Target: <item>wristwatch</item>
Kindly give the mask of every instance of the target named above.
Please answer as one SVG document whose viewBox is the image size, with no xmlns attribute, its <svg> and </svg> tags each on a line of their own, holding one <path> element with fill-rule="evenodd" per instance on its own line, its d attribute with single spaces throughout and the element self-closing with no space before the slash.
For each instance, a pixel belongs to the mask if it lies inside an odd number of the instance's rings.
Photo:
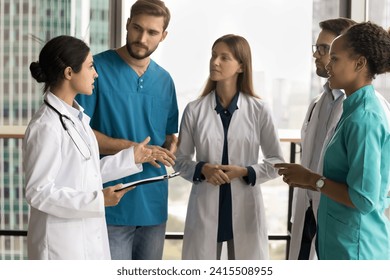
<svg viewBox="0 0 390 280">
<path fill-rule="evenodd" d="M 317 189 L 320 191 L 324 186 L 325 185 L 325 181 L 326 177 L 323 176 L 317 180 L 315 184 Z"/>
</svg>

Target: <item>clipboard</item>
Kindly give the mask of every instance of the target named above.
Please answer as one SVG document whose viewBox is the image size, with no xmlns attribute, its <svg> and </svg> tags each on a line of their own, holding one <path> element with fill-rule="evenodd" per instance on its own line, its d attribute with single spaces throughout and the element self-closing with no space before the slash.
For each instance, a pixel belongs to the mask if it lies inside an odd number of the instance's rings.
<svg viewBox="0 0 390 280">
<path fill-rule="evenodd" d="M 125 184 L 124 183 L 122 187 L 114 191 L 114 192 L 118 192 L 134 186 L 156 182 L 170 179 L 180 175 L 180 172 L 174 172 L 174 173 L 163 175 L 158 176 L 140 180 L 131 182 Z"/>
</svg>

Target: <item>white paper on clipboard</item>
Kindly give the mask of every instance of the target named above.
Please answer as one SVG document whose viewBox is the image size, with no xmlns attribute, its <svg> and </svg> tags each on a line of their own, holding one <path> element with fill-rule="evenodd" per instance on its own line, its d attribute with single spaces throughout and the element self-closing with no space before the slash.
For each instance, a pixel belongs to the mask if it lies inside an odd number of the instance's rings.
<svg viewBox="0 0 390 280">
<path fill-rule="evenodd" d="M 134 186 L 151 183 L 168 179 L 170 179 L 179 175 L 180 175 L 180 172 L 174 172 L 176 173 L 162 175 L 154 177 L 144 179 L 123 184 L 123 186 L 115 191 L 116 192 L 118 192 Z"/>
</svg>

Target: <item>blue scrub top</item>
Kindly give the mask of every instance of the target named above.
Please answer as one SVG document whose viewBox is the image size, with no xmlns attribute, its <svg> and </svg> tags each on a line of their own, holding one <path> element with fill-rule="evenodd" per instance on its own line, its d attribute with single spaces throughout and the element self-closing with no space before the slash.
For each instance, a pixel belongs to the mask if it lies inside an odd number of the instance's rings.
<svg viewBox="0 0 390 280">
<path fill-rule="evenodd" d="M 114 50 L 109 50 L 94 56 L 94 64 L 99 76 L 95 83 L 95 88 L 92 96 L 78 95 L 76 100 L 85 108 L 85 113 L 91 117 L 91 127 L 111 137 L 124 139 L 139 142 L 150 136 L 152 145 L 162 146 L 167 135 L 178 133 L 178 108 L 174 83 L 168 72 L 151 60 L 146 72 L 140 78 L 135 72 Z M 167 220 L 168 181 L 163 181 L 140 186 L 127 193 L 116 207 L 106 207 L 106 217 L 108 225 L 120 225 L 141 226 L 161 224 Z M 107 186 L 134 181 L 159 175 L 166 174 L 166 167 L 156 168 L 149 164 L 143 164 L 144 171 L 120 180 L 114 181 L 104 184 Z"/>
<path fill-rule="evenodd" d="M 327 147 L 324 157 L 324 176 L 334 181 L 347 184 L 350 198 L 356 208 L 351 208 L 337 202 L 324 195 L 321 196 L 318 212 L 318 233 L 317 248 L 319 259 L 390 259 L 390 223 L 384 212 L 389 202 L 388 196 L 390 176 L 390 136 L 389 121 L 375 93 L 373 86 L 369 85 L 360 89 L 348 97 L 343 104 L 343 113 L 334 135 Z"/>
</svg>

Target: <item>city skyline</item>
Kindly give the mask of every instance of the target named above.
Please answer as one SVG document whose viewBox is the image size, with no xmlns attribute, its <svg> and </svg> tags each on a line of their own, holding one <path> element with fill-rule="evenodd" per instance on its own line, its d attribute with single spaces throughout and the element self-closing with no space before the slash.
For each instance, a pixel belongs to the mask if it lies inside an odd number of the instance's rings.
<svg viewBox="0 0 390 280">
<path fill-rule="evenodd" d="M 212 1 L 202 0 L 195 3 L 188 0 L 165 0 L 167 6 L 171 9 L 172 20 L 168 29 L 169 34 L 152 57 L 172 74 L 176 85 L 180 115 L 188 102 L 197 98 L 208 76 L 208 66 L 211 45 L 217 37 L 226 33 L 236 33 L 246 36 L 252 47 L 254 66 L 254 80 L 256 92 L 271 106 L 278 128 L 300 129 L 307 106 L 312 97 L 320 93 L 324 80 L 317 77 L 310 47 L 319 32 L 318 22 L 327 18 L 339 16 L 338 0 L 324 1 L 326 0 L 302 1 L 280 0 L 272 1 L 244 0 L 245 5 L 237 5 L 237 1 Z M 0 125 L 26 125 L 42 102 L 42 87 L 31 78 L 28 67 L 30 62 L 38 59 L 39 51 L 44 42 L 57 35 L 66 34 L 78 37 L 89 43 L 93 54 L 109 49 L 109 5 L 107 0 L 0 0 L 0 105 Z M 21 153 L 21 139 L 0 139 L 0 154 L 3 160 L 0 164 L 0 229 L 26 230 L 28 214 L 28 207 L 24 199 Z M 170 217 L 178 217 L 183 220 L 187 194 L 190 188 L 190 183 L 179 180 L 170 189 L 170 199 L 177 200 L 177 204 L 170 209 Z M 25 238 L 11 238 L 0 236 L 0 259 L 25 257 Z M 285 201 L 286 193 L 277 180 L 264 185 L 265 197 L 273 199 L 283 196 L 280 201 Z M 272 233 L 277 230 L 286 228 L 285 213 L 280 217 L 276 203 L 270 203 L 270 215 L 283 219 L 281 226 L 276 219 L 269 222 Z M 390 101 L 389 79 L 383 75 L 375 80 L 378 90 Z M 129 15 L 129 8 L 134 1 L 126 1 L 122 17 L 122 39 L 126 38 L 125 23 Z M 380 0 L 383 5 L 390 6 L 390 0 Z M 383 12 L 380 17 L 374 19 L 378 21 L 382 20 Z M 286 149 L 286 161 L 289 156 Z"/>
</svg>

